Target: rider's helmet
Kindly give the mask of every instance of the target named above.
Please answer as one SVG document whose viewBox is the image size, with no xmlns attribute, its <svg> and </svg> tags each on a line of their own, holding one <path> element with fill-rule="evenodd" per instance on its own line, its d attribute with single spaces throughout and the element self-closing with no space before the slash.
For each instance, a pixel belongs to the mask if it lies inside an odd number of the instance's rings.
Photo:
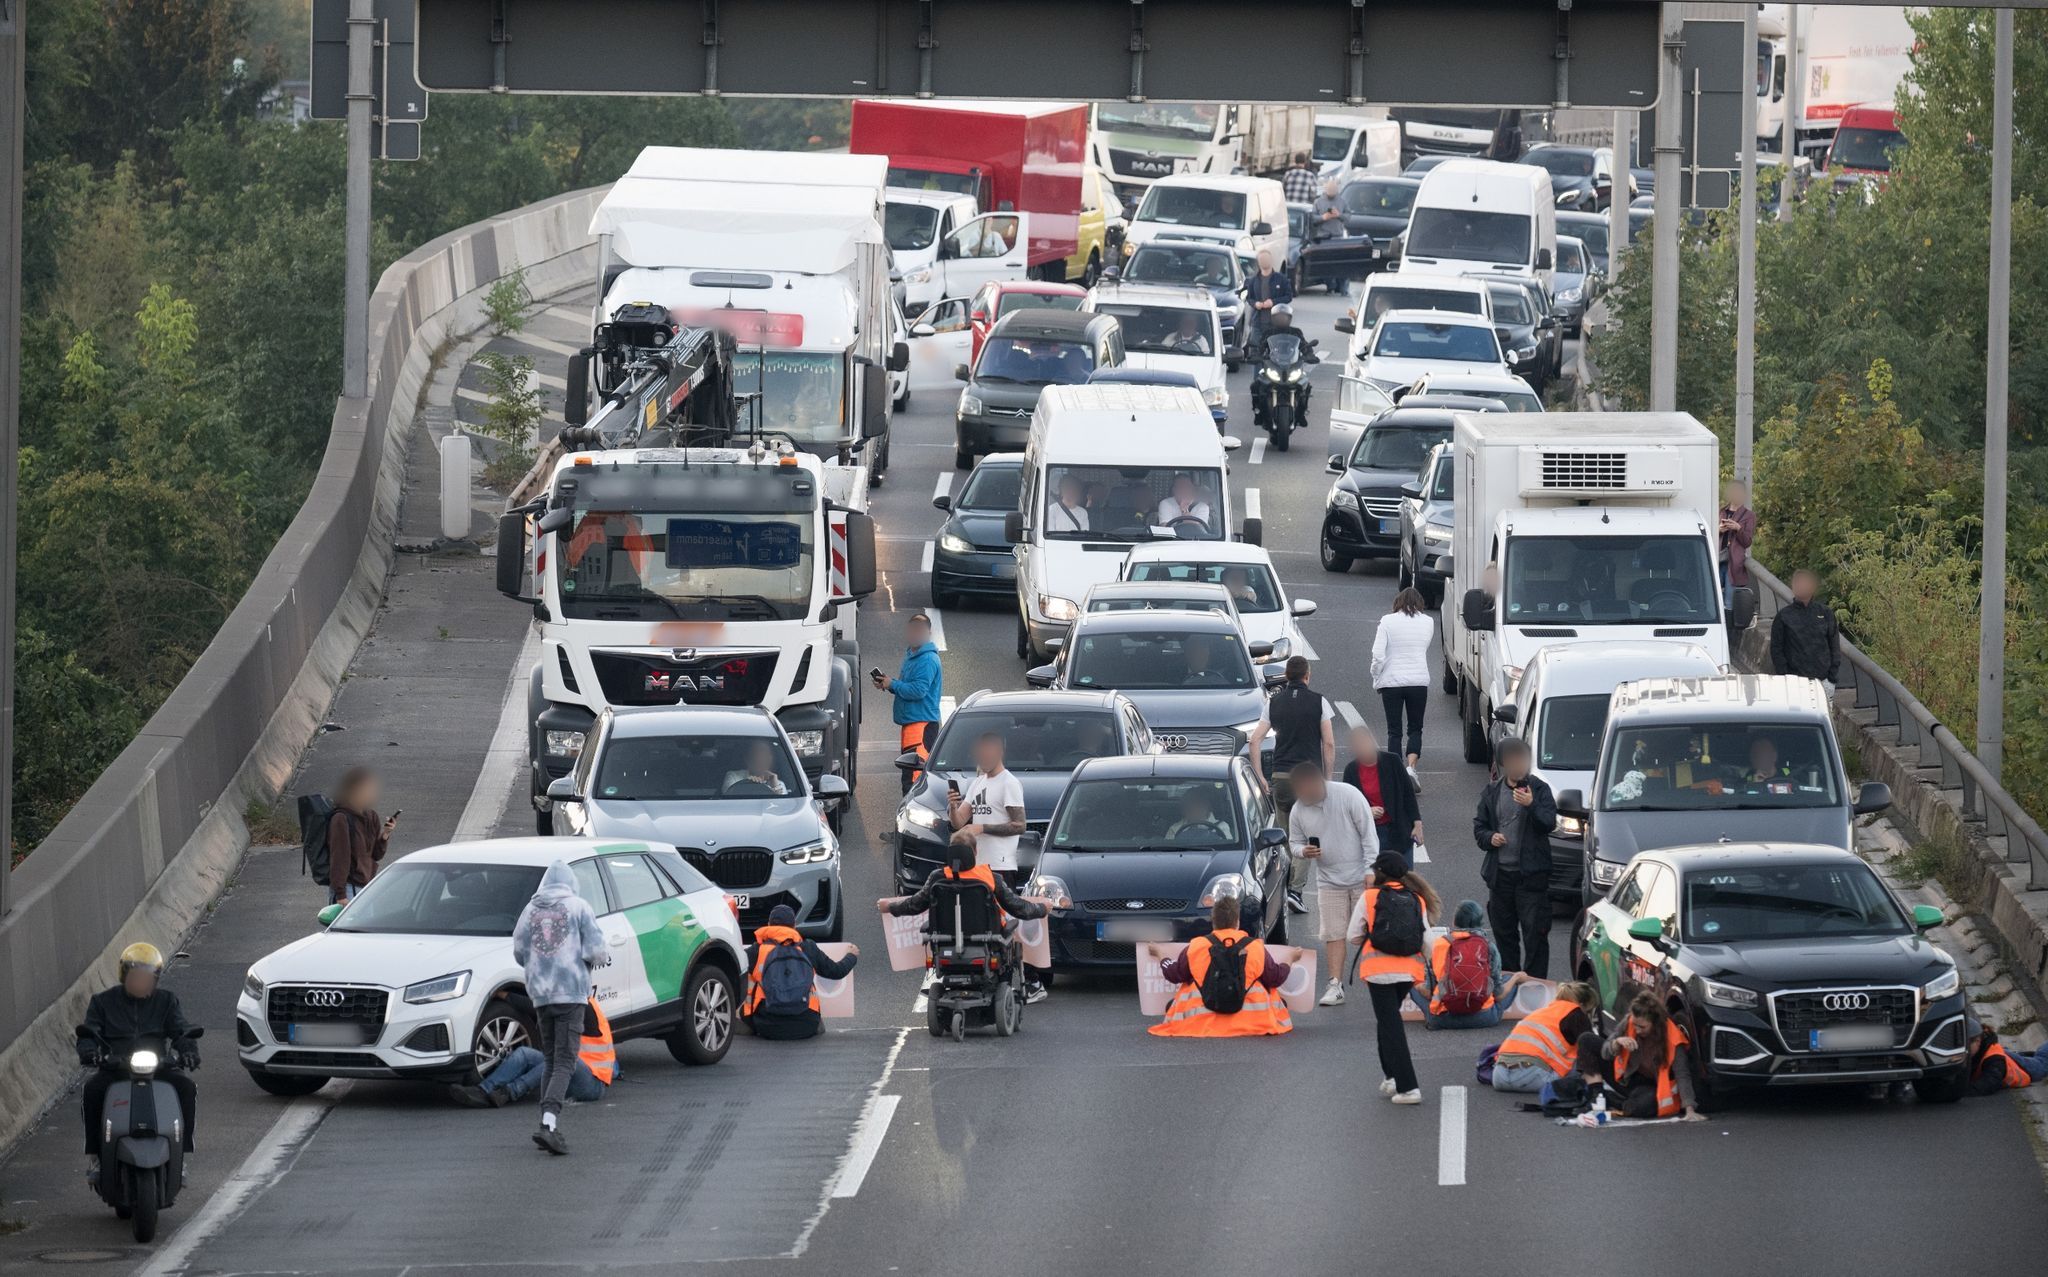
<svg viewBox="0 0 2048 1277">
<path fill-rule="evenodd" d="M 1271 312 L 1271 324 L 1276 327 L 1286 327 L 1291 326 L 1291 310 L 1284 304 L 1275 306 Z"/>
<path fill-rule="evenodd" d="M 147 967 L 152 973 L 160 976 L 165 964 L 163 956 L 155 946 L 146 942 L 138 942 L 125 947 L 119 958 L 119 975 L 124 981 L 131 970 L 137 967 Z"/>
</svg>

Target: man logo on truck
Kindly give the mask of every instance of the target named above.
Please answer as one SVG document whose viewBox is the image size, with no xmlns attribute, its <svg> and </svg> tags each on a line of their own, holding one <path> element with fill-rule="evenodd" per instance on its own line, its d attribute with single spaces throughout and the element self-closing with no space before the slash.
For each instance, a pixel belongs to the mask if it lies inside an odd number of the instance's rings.
<svg viewBox="0 0 2048 1277">
<path fill-rule="evenodd" d="M 658 692 L 723 691 L 726 685 L 725 676 L 716 674 L 703 674 L 695 675 L 654 671 L 645 675 L 645 691 Z"/>
</svg>

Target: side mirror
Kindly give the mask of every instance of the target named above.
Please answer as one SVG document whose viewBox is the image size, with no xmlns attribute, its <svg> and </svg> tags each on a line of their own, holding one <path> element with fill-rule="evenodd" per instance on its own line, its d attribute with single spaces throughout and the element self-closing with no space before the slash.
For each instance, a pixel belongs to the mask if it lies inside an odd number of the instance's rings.
<svg viewBox="0 0 2048 1277">
<path fill-rule="evenodd" d="M 579 428 L 587 424 L 589 401 L 589 363 L 595 348 L 586 346 L 572 354 L 568 359 L 563 411 L 564 424 Z"/>
<path fill-rule="evenodd" d="M 1219 441 L 1225 452 L 1233 452 L 1242 448 L 1243 444 L 1241 439 L 1235 436 L 1223 435 Z"/>
<path fill-rule="evenodd" d="M 926 760 L 915 749 L 911 749 L 899 754 L 894 761 L 894 766 L 900 771 L 907 773 L 913 773 L 924 769 Z"/>
<path fill-rule="evenodd" d="M 1261 666 L 1262 686 L 1269 691 L 1276 689 L 1286 682 L 1285 666 L 1283 662 L 1269 662 Z"/>
<path fill-rule="evenodd" d="M 1005 513 L 1003 526 L 1005 540 L 1014 545 L 1024 540 L 1024 531 L 1023 516 L 1021 511 L 1011 511 Z"/>
<path fill-rule="evenodd" d="M 1334 325 L 1336 331 L 1341 334 L 1356 334 L 1357 328 L 1355 320 L 1348 315 L 1337 319 Z"/>
<path fill-rule="evenodd" d="M 577 799 L 574 778 L 569 775 L 551 780 L 546 790 L 546 797 L 552 801 L 573 801 Z"/>
<path fill-rule="evenodd" d="M 1493 717 L 1496 722 L 1513 725 L 1518 722 L 1518 707 L 1510 703 L 1497 706 L 1493 711 Z"/>
<path fill-rule="evenodd" d="M 933 507 L 942 511 L 950 512 L 952 508 L 952 499 L 950 495 L 942 493 L 934 496 L 931 503 Z"/>
<path fill-rule="evenodd" d="M 1273 234 L 1273 226 L 1269 223 L 1262 220 L 1253 224 L 1249 233 L 1254 236 L 1266 236 Z"/>
<path fill-rule="evenodd" d="M 1892 794 L 1887 783 L 1875 781 L 1865 781 L 1860 786 L 1853 808 L 1853 814 L 1869 814 L 1884 811 L 1892 805 Z"/>
<path fill-rule="evenodd" d="M 1728 624 L 1731 628 L 1740 630 L 1749 628 L 1755 621 L 1757 610 L 1757 596 L 1751 587 L 1736 587 L 1732 590 L 1728 612 Z"/>
<path fill-rule="evenodd" d="M 1282 828 L 1268 827 L 1260 830 L 1255 837 L 1255 845 L 1263 849 L 1276 848 L 1285 846 L 1287 842 L 1287 834 Z"/>
<path fill-rule="evenodd" d="M 1668 944 L 1661 919 L 1644 917 L 1633 920 L 1628 927 L 1628 934 L 1632 939 L 1652 944 L 1661 950 Z"/>
<path fill-rule="evenodd" d="M 829 807 L 837 806 L 843 804 L 851 793 L 851 788 L 844 776 L 827 773 L 820 776 L 815 787 L 816 796 Z"/>
<path fill-rule="evenodd" d="M 1239 537 L 1244 544 L 1258 546 L 1262 544 L 1263 534 L 1263 522 L 1261 517 L 1246 517 L 1241 521 Z"/>
<path fill-rule="evenodd" d="M 1342 456 L 1338 455 L 1329 455 L 1326 464 L 1326 472 L 1333 475 L 1341 475 L 1345 468 Z"/>
<path fill-rule="evenodd" d="M 909 351 L 907 343 L 903 341 L 897 341 L 892 345 L 886 366 L 889 372 L 902 372 L 908 369 L 909 363 Z"/>
<path fill-rule="evenodd" d="M 522 594 L 527 564 L 526 541 L 526 514 L 517 511 L 501 515 L 498 523 L 496 571 L 496 587 L 501 594 L 522 602 L 533 602 L 532 598 Z"/>
<path fill-rule="evenodd" d="M 959 363 L 954 366 L 954 376 L 957 381 L 966 382 L 971 379 L 971 371 L 968 365 L 964 363 Z"/>
<path fill-rule="evenodd" d="M 1438 565 L 1439 570 L 1447 580 L 1452 576 L 1455 564 L 1454 556 L 1450 555 L 1439 556 Z"/>
<path fill-rule="evenodd" d="M 913 338 L 922 338 L 936 335 L 936 329 L 931 323 L 921 321 L 912 325 L 909 330 L 909 336 Z"/>
<path fill-rule="evenodd" d="M 1941 909 L 1935 906 L 1921 904 L 1913 907 L 1912 913 L 1916 929 L 1925 930 L 1942 924 L 1945 920 Z"/>
<path fill-rule="evenodd" d="M 1539 248 L 1536 257 L 1534 269 L 1539 270 L 1547 270 L 1552 269 L 1553 261 L 1552 251 L 1548 248 Z"/>
<path fill-rule="evenodd" d="M 1034 831 L 1028 831 L 1019 835 L 1015 853 L 1018 869 L 1023 870 L 1035 870 L 1042 858 L 1043 850 L 1043 833 Z"/>
<path fill-rule="evenodd" d="M 1291 614 L 1297 617 L 1307 617 L 1315 614 L 1318 605 L 1312 600 L 1297 598 L 1292 601 L 1290 608 Z"/>
<path fill-rule="evenodd" d="M 1588 815 L 1582 790 L 1573 788 L 1560 791 L 1555 795 L 1555 804 L 1560 814 L 1572 816 L 1584 820 Z"/>
<path fill-rule="evenodd" d="M 1049 688 L 1053 683 L 1057 674 L 1057 665 L 1047 664 L 1031 668 L 1026 675 L 1027 684 L 1034 688 Z"/>
<path fill-rule="evenodd" d="M 1057 636 L 1046 639 L 1045 646 L 1049 652 L 1057 653 L 1064 648 L 1067 640 L 1064 636 Z"/>
<path fill-rule="evenodd" d="M 318 924 L 323 928 L 330 926 L 346 906 L 341 903 L 332 903 L 319 910 L 316 916 Z"/>
<path fill-rule="evenodd" d="M 859 436 L 863 441 L 884 438 L 887 433 L 893 398 L 887 372 L 883 367 L 870 361 L 862 361 L 862 380 L 863 402 Z"/>
<path fill-rule="evenodd" d="M 1412 481 L 1401 485 L 1399 490 L 1402 496 L 1413 499 L 1420 499 L 1423 495 L 1420 483 Z"/>
<path fill-rule="evenodd" d="M 1482 589 L 1475 588 L 1466 591 L 1461 602 L 1461 614 L 1465 627 L 1475 631 L 1493 631 L 1497 628 L 1493 599 Z"/>
<path fill-rule="evenodd" d="M 1547 314 L 1538 321 L 1537 326 L 1539 330 L 1556 329 L 1558 321 L 1554 314 Z"/>
</svg>

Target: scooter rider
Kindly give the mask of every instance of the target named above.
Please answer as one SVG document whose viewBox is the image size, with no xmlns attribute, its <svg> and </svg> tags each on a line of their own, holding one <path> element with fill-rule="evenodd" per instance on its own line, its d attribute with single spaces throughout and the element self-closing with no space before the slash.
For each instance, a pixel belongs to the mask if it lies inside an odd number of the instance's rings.
<svg viewBox="0 0 2048 1277">
<path fill-rule="evenodd" d="M 164 960 L 160 950 L 147 942 L 126 946 L 119 958 L 120 984 L 96 994 L 90 1001 L 78 1041 L 79 1062 L 96 1070 L 84 1084 L 82 1098 L 89 1180 L 98 1176 L 102 1111 L 108 1089 L 127 1075 L 121 1066 L 134 1050 L 168 1051 L 157 1075 L 177 1092 L 183 1112 L 183 1151 L 192 1153 L 196 1115 L 196 1088 L 188 1073 L 200 1065 L 195 1043 L 190 1038 L 192 1029 L 175 994 L 159 986 Z"/>
<path fill-rule="evenodd" d="M 1305 365 L 1316 364 L 1320 361 L 1305 334 L 1293 325 L 1290 308 L 1282 303 L 1270 312 L 1269 326 L 1264 331 L 1258 356 L 1262 360 L 1266 357 L 1268 345 L 1274 337 L 1293 336 L 1298 342 L 1300 362 Z M 1262 377 L 1254 376 L 1251 389 L 1255 412 L 1254 417 L 1256 423 L 1263 425 L 1266 419 L 1265 412 L 1271 389 Z"/>
</svg>

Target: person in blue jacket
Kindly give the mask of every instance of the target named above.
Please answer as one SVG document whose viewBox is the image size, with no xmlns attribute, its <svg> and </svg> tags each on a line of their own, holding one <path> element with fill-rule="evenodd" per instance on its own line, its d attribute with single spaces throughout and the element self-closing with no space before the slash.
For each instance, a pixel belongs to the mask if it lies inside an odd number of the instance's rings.
<svg viewBox="0 0 2048 1277">
<path fill-rule="evenodd" d="M 943 680 L 941 662 L 936 645 L 931 641 L 931 620 L 921 611 L 910 618 L 906 626 L 906 652 L 896 678 L 886 678 L 878 668 L 870 673 L 875 686 L 893 695 L 892 719 L 899 727 L 899 750 L 916 752 L 921 760 L 929 758 L 929 748 L 939 722 Z M 903 793 L 907 791 L 921 773 L 901 772 Z"/>
</svg>

